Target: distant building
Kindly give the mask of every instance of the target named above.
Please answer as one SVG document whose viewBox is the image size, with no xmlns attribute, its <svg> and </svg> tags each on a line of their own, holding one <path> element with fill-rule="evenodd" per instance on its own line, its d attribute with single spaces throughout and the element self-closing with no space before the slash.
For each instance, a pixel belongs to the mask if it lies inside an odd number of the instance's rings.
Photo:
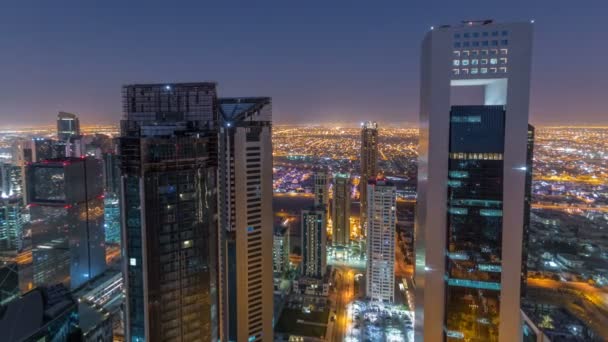
<svg viewBox="0 0 608 342">
<path fill-rule="evenodd" d="M 313 172 L 314 194 L 314 206 L 322 206 L 328 209 L 329 205 L 329 174 L 324 170 L 317 170 Z"/>
<path fill-rule="evenodd" d="M 378 172 L 377 166 L 378 150 L 378 126 L 376 122 L 367 121 L 367 122 L 362 123 L 361 138 L 360 169 L 360 181 L 359 185 L 360 197 L 360 217 L 361 227 L 365 234 L 366 233 L 367 207 L 367 181 L 371 178 L 376 177 Z"/>
<path fill-rule="evenodd" d="M 13 197 L 11 198 L 4 198 L 0 199 L 0 252 L 5 251 L 20 251 L 23 246 L 23 218 L 22 214 L 23 204 L 21 197 Z"/>
<path fill-rule="evenodd" d="M 21 197 L 23 193 L 23 182 L 22 169 L 19 165 L 8 163 L 0 163 L 0 198 L 10 198 Z"/>
<path fill-rule="evenodd" d="M 325 275 L 326 269 L 326 228 L 324 224 L 325 218 L 325 213 L 322 207 L 312 208 L 309 210 L 302 210 L 301 215 L 301 228 L 302 254 L 301 271 L 303 276 L 317 278 L 321 278 Z"/>
<path fill-rule="evenodd" d="M 450 339 L 509 342 L 521 332 L 520 303 L 528 214 L 531 134 L 528 123 L 529 96 L 533 26 L 530 22 L 510 23 L 496 23 L 491 20 L 465 21 L 456 25 L 444 25 L 428 31 L 422 43 L 420 102 L 420 136 L 418 164 L 418 191 L 415 228 L 415 341 L 438 341 Z"/>
<path fill-rule="evenodd" d="M 332 211 L 332 222 L 333 232 L 332 237 L 334 245 L 338 245 L 345 246 L 350 244 L 350 222 L 351 200 L 351 191 L 350 174 L 334 174 L 333 200 Z"/>
<path fill-rule="evenodd" d="M 120 244 L 121 240 L 121 223 L 120 221 L 121 217 L 119 196 L 113 193 L 107 193 L 104 197 L 104 220 L 105 240 L 107 243 Z"/>
<path fill-rule="evenodd" d="M 1 339 L 8 341 L 38 342 L 43 341 L 79 341 L 81 337 L 78 327 L 78 303 L 71 295 L 68 289 L 61 284 L 47 287 L 40 287 L 28 292 L 19 298 L 1 307 L 0 324 Z"/>
<path fill-rule="evenodd" d="M 67 142 L 70 137 L 80 135 L 80 125 L 78 117 L 74 114 L 65 112 L 59 112 L 57 119 L 57 135 L 59 140 L 63 142 Z"/>
<path fill-rule="evenodd" d="M 366 295 L 370 300 L 391 303 L 394 301 L 394 285 L 395 241 L 396 219 L 396 187 L 384 178 L 370 179 L 367 186 L 368 200 L 368 231 L 367 242 Z"/>
<path fill-rule="evenodd" d="M 293 293 L 302 295 L 321 296 L 328 296 L 331 285 L 331 280 L 328 272 L 322 278 L 310 277 L 301 277 L 294 279 L 292 285 L 292 289 Z"/>
<path fill-rule="evenodd" d="M 275 227 L 273 247 L 273 270 L 275 274 L 281 274 L 285 272 L 289 269 L 289 262 L 290 240 L 290 234 L 289 227 L 279 226 Z"/>
<path fill-rule="evenodd" d="M 522 335 L 520 341 L 527 342 L 588 341 L 601 341 L 600 336 L 593 331 L 590 327 L 563 308 L 548 304 L 530 303 L 524 303 L 521 309 L 521 320 L 522 326 L 521 331 Z"/>
<path fill-rule="evenodd" d="M 25 157 L 23 158 L 28 162 L 39 162 L 60 157 L 62 156 L 58 154 L 58 150 L 57 143 L 55 140 L 43 138 L 33 138 L 30 147 L 25 149 L 24 152 Z"/>
<path fill-rule="evenodd" d="M 54 159 L 28 165 L 26 170 L 27 182 L 27 202 L 30 207 L 31 219 L 31 235 L 34 272 L 34 284 L 37 286 L 63 283 L 75 289 L 106 270 L 105 251 L 105 242 L 103 223 L 104 217 L 102 171 L 100 161 L 90 158 L 64 158 Z"/>
</svg>

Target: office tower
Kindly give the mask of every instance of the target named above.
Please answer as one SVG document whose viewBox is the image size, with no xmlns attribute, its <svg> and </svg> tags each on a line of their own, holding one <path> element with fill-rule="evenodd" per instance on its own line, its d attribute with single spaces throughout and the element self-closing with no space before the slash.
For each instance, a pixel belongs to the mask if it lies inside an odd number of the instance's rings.
<svg viewBox="0 0 608 342">
<path fill-rule="evenodd" d="M 112 153 L 105 153 L 103 156 L 104 174 L 104 192 L 109 193 L 119 194 L 120 190 L 121 179 L 120 162 L 120 156 L 116 154 Z"/>
<path fill-rule="evenodd" d="M 438 341 L 463 339 L 473 341 L 511 341 L 520 334 L 520 297 L 523 230 L 526 220 L 525 200 L 526 194 L 529 90 L 532 40 L 532 25 L 528 23 L 500 24 L 488 20 L 479 22 L 467 22 L 454 26 L 442 26 L 428 32 L 422 44 L 420 135 L 418 170 L 418 199 L 415 232 L 415 282 L 416 286 L 415 323 L 415 338 L 419 341 Z"/>
<path fill-rule="evenodd" d="M 368 180 L 367 190 L 368 198 L 368 230 L 367 243 L 366 294 L 370 300 L 391 303 L 394 301 L 394 273 L 395 251 L 396 209 L 396 187 L 384 178 L 377 178 Z"/>
<path fill-rule="evenodd" d="M 273 279 L 272 258 L 273 236 L 272 187 L 271 99 L 266 97 L 256 98 L 223 98 L 219 100 L 221 129 L 219 135 L 220 182 L 221 240 L 221 295 L 222 340 L 231 341 L 273 341 Z"/>
<path fill-rule="evenodd" d="M 322 206 L 328 209 L 329 201 L 329 182 L 328 180 L 329 176 L 327 172 L 323 170 L 316 170 L 313 172 L 314 194 L 314 206 Z"/>
<path fill-rule="evenodd" d="M 121 193 L 125 286 L 126 291 L 125 336 L 127 341 L 218 341 L 217 288 L 217 166 L 216 133 L 211 130 L 216 116 L 216 85 L 212 83 L 183 83 L 179 84 L 139 84 L 123 86 L 123 117 L 118 151 L 121 157 L 122 189 Z"/>
<path fill-rule="evenodd" d="M 39 162 L 50 159 L 56 158 L 61 156 L 57 154 L 57 147 L 56 141 L 51 139 L 39 138 L 33 138 L 31 146 L 29 150 L 23 151 L 26 156 L 24 159 L 29 162 Z"/>
<path fill-rule="evenodd" d="M 106 270 L 103 218 L 104 220 L 103 203 L 102 170 L 100 161 L 90 158 L 64 158 L 54 159 L 28 165 L 26 169 L 27 185 L 27 202 L 30 207 L 32 251 L 34 271 L 34 282 L 36 286 L 63 283 L 75 289 Z"/>
<path fill-rule="evenodd" d="M 520 297 L 524 298 L 527 292 L 527 273 L 528 269 L 527 265 L 528 257 L 530 223 L 530 214 L 532 198 L 532 184 L 533 164 L 534 144 L 535 130 L 534 126 L 528 124 L 528 128 L 526 152 L 525 198 L 524 207 L 524 215 L 523 238 L 522 254 L 521 283 L 521 293 Z"/>
<path fill-rule="evenodd" d="M 360 195 L 360 221 L 361 227 L 365 235 L 366 230 L 367 200 L 367 183 L 369 179 L 376 177 L 378 172 L 377 167 L 378 143 L 378 131 L 376 122 L 367 121 L 367 122 L 362 123 L 361 138 L 361 144 L 360 165 L 361 171 L 359 187 Z"/>
<path fill-rule="evenodd" d="M 23 203 L 21 197 L 12 197 L 10 198 L 4 198 L 0 199 L 0 252 L 5 251 L 19 251 L 23 246 L 23 220 L 22 213 Z"/>
<path fill-rule="evenodd" d="M 351 192 L 350 175 L 338 173 L 334 175 L 333 203 L 332 208 L 333 244 L 345 246 L 350 244 L 350 228 Z"/>
<path fill-rule="evenodd" d="M 118 195 L 114 193 L 106 193 L 104 197 L 104 220 L 105 242 L 115 244 L 120 244 L 121 240 L 120 199 Z"/>
<path fill-rule="evenodd" d="M 289 269 L 289 261 L 290 241 L 289 237 L 290 235 L 289 226 L 284 226 L 280 225 L 280 226 L 275 227 L 273 247 L 273 265 L 275 274 L 281 274 L 285 272 Z"/>
<path fill-rule="evenodd" d="M 65 112 L 59 112 L 57 118 L 57 135 L 59 140 L 63 142 L 67 142 L 70 137 L 80 135 L 80 126 L 78 117 L 74 114 Z"/>
<path fill-rule="evenodd" d="M 9 163 L 0 163 L 0 198 L 7 198 L 22 197 L 22 192 L 23 186 L 22 171 L 21 167 L 17 165 Z"/>
<path fill-rule="evenodd" d="M 309 210 L 302 210 L 301 215 L 301 227 L 302 255 L 301 271 L 303 276 L 317 278 L 321 278 L 325 275 L 326 269 L 326 228 L 324 224 L 325 220 L 325 213 L 322 206 L 314 207 Z"/>
<path fill-rule="evenodd" d="M 7 304 L 3 309 L 3 313 L 0 317 L 0 323 L 1 341 L 80 341 L 82 336 L 78 329 L 78 302 L 63 285 L 58 284 L 47 287 L 40 287 L 28 292 L 21 297 Z"/>
</svg>

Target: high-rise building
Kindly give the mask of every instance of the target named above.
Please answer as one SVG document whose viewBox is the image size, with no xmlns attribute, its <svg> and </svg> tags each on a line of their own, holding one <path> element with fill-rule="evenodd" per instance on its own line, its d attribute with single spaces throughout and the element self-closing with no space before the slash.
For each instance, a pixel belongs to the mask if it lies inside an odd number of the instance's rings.
<svg viewBox="0 0 608 342">
<path fill-rule="evenodd" d="M 122 238 L 126 296 L 125 331 L 127 341 L 214 341 L 218 340 L 217 273 L 218 263 L 217 206 L 217 136 L 213 130 L 216 117 L 217 96 L 215 83 L 183 83 L 179 84 L 137 84 L 123 86 L 123 117 L 118 151 L 121 157 L 122 182 L 121 201 L 123 234 Z"/>
<path fill-rule="evenodd" d="M 18 252 L 23 246 L 23 218 L 22 214 L 23 204 L 21 197 L 13 197 L 9 198 L 4 198 L 0 199 L 0 252 L 5 251 L 11 251 Z"/>
<path fill-rule="evenodd" d="M 47 160 L 43 162 L 29 164 L 26 169 L 27 185 L 27 202 L 30 207 L 31 219 L 31 234 L 34 275 L 34 284 L 37 286 L 63 283 L 75 289 L 106 270 L 105 252 L 105 242 L 103 223 L 104 215 L 103 204 L 102 169 L 100 161 L 90 158 L 64 158 Z"/>
<path fill-rule="evenodd" d="M 364 234 L 366 233 L 367 200 L 367 184 L 368 180 L 377 176 L 378 171 L 377 167 L 378 149 L 378 127 L 376 122 L 367 121 L 367 122 L 362 123 L 361 138 L 360 169 L 360 181 L 359 185 L 360 199 L 360 223 Z"/>
<path fill-rule="evenodd" d="M 444 25 L 428 32 L 422 44 L 420 135 L 418 167 L 418 197 L 415 230 L 415 337 L 417 341 L 467 340 L 472 341 L 511 341 L 521 333 L 520 304 L 523 241 L 526 211 L 528 116 L 532 37 L 532 23 L 503 24 L 485 20 L 478 22 L 470 21 L 454 26 Z"/>
<path fill-rule="evenodd" d="M 106 193 L 104 197 L 104 219 L 105 241 L 108 243 L 116 244 L 120 244 L 121 240 L 121 223 L 120 216 L 121 218 L 120 207 L 120 198 L 117 194 L 113 193 Z"/>
<path fill-rule="evenodd" d="M 18 165 L 13 164 L 9 163 L 0 163 L 0 198 L 8 198 L 21 197 L 23 190 L 22 168 Z"/>
<path fill-rule="evenodd" d="M 535 130 L 534 126 L 528 124 L 527 146 L 526 157 L 526 168 L 525 191 L 524 216 L 523 238 L 522 253 L 522 259 L 521 278 L 522 282 L 521 287 L 521 296 L 523 299 L 526 295 L 527 289 L 528 253 L 530 229 L 530 214 L 532 198 L 532 184 L 533 162 L 534 146 Z"/>
<path fill-rule="evenodd" d="M 289 267 L 290 235 L 289 226 L 280 225 L 280 226 L 275 227 L 273 247 L 273 268 L 275 274 L 281 274 L 287 271 Z"/>
<path fill-rule="evenodd" d="M 29 162 L 39 162 L 50 159 L 53 159 L 62 156 L 57 154 L 57 145 L 55 140 L 43 138 L 33 138 L 29 149 L 24 151 L 24 153 L 26 156 L 24 159 Z"/>
<path fill-rule="evenodd" d="M 328 173 L 324 170 L 316 170 L 313 172 L 314 194 L 314 206 L 322 206 L 328 209 L 329 201 L 329 183 L 328 179 L 329 177 Z"/>
<path fill-rule="evenodd" d="M 67 142 L 70 137 L 80 135 L 80 126 L 78 117 L 74 114 L 65 112 L 59 112 L 57 118 L 57 135 L 59 140 L 63 142 Z"/>
<path fill-rule="evenodd" d="M 272 118 L 271 99 L 266 97 L 256 98 L 223 98 L 219 100 L 220 118 L 219 149 L 220 171 L 220 204 L 221 278 L 221 339 L 227 341 L 273 341 L 273 256 L 272 163 L 271 122 Z"/>
<path fill-rule="evenodd" d="M 370 300 L 391 303 L 394 301 L 394 285 L 395 241 L 396 219 L 396 187 L 384 178 L 377 178 L 368 180 L 367 190 L 368 198 L 368 225 L 367 248 L 366 287 L 366 295 Z"/>
<path fill-rule="evenodd" d="M 301 227 L 302 255 L 301 270 L 303 276 L 317 278 L 321 278 L 325 275 L 326 269 L 326 240 L 327 236 L 325 223 L 325 213 L 322 206 L 314 207 L 309 210 L 302 210 L 301 215 Z"/>
<path fill-rule="evenodd" d="M 350 244 L 350 221 L 351 199 L 351 190 L 350 175 L 338 173 L 334 175 L 332 214 L 332 224 L 333 230 L 332 234 L 333 244 L 345 246 Z"/>
</svg>

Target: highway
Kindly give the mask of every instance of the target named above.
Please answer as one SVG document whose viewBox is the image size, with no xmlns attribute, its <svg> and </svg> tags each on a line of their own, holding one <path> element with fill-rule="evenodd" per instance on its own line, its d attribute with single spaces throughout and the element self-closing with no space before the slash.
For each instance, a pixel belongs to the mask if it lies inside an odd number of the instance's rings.
<svg viewBox="0 0 608 342">
<path fill-rule="evenodd" d="M 346 307 L 354 298 L 354 276 L 355 274 L 354 270 L 347 267 L 336 267 L 336 274 L 335 279 L 336 283 L 334 297 L 336 305 L 335 309 L 336 311 L 336 319 L 334 323 L 333 336 L 331 336 L 331 341 L 340 342 L 344 340 L 347 330 L 349 324 L 348 320 Z"/>
</svg>

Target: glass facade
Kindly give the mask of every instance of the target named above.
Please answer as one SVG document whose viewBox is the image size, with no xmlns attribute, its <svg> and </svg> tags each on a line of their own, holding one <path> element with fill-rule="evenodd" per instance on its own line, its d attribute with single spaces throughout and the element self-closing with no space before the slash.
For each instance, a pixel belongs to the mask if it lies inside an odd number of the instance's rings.
<svg viewBox="0 0 608 342">
<path fill-rule="evenodd" d="M 504 128 L 505 112 L 503 106 L 453 106 L 450 115 L 450 157 L 449 162 L 447 230 L 446 263 L 446 310 L 445 317 L 446 337 L 448 341 L 463 339 L 474 341 L 498 341 L 501 269 L 503 178 Z"/>
</svg>

